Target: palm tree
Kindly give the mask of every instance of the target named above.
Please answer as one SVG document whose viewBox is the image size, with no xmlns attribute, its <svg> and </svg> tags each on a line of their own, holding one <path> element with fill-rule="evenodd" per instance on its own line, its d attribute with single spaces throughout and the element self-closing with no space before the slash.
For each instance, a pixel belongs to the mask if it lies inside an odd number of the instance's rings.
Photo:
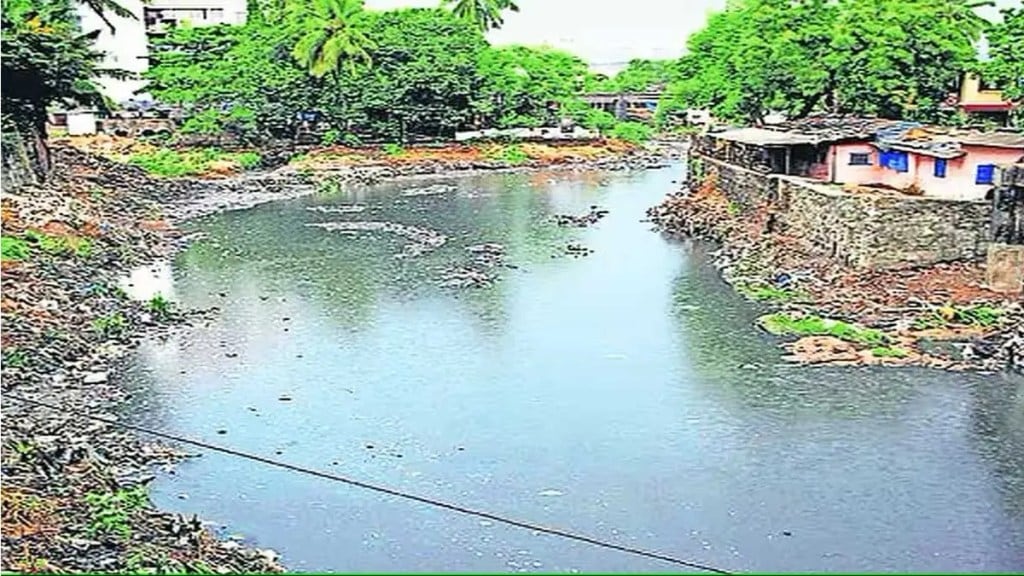
<svg viewBox="0 0 1024 576">
<path fill-rule="evenodd" d="M 335 73 L 342 67 L 354 67 L 357 63 L 370 63 L 369 51 L 375 46 L 360 23 L 364 13 L 362 0 L 301 0 L 288 3 L 288 23 L 298 28 L 300 36 L 292 51 L 292 56 L 316 78 Z"/>
<path fill-rule="evenodd" d="M 471 22 L 485 32 L 490 29 L 500 28 L 503 23 L 502 12 L 507 9 L 517 13 L 520 9 L 514 0 L 442 0 L 441 5 L 451 7 L 454 14 L 459 17 Z"/>
</svg>

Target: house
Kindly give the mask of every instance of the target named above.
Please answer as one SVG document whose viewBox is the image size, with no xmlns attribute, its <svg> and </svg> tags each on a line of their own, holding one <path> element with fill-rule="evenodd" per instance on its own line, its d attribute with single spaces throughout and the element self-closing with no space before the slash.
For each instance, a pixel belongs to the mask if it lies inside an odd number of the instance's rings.
<svg viewBox="0 0 1024 576">
<path fill-rule="evenodd" d="M 722 142 L 721 146 L 730 150 L 724 160 L 761 173 L 801 176 L 829 183 L 890 189 L 936 198 L 955 200 L 983 200 L 994 184 L 995 166 L 1019 162 L 1024 156 L 1024 132 L 1016 130 L 981 131 L 925 126 L 918 123 L 847 117 L 812 117 L 763 128 L 740 128 L 707 134 L 710 139 Z"/>
<path fill-rule="evenodd" d="M 981 120 L 989 120 L 1001 125 L 1007 125 L 1010 113 L 1014 105 L 1003 97 L 1001 91 L 988 85 L 976 75 L 970 74 L 965 74 L 961 82 L 957 107 L 970 117 Z"/>
</svg>

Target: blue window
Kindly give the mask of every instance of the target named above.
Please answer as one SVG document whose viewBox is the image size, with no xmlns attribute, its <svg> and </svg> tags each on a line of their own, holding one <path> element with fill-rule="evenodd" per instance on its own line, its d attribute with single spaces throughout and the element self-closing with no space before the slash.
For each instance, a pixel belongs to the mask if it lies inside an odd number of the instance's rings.
<svg viewBox="0 0 1024 576">
<path fill-rule="evenodd" d="M 990 164 L 984 164 L 977 167 L 976 180 L 976 184 L 992 184 L 994 181 L 994 165 Z"/>
<path fill-rule="evenodd" d="M 945 178 L 947 173 L 947 159 L 937 158 L 934 161 L 934 176 L 937 178 Z"/>
<path fill-rule="evenodd" d="M 908 155 L 906 152 L 892 150 L 886 151 L 882 150 L 879 154 L 879 166 L 891 169 L 900 172 L 907 172 L 909 168 Z"/>
</svg>

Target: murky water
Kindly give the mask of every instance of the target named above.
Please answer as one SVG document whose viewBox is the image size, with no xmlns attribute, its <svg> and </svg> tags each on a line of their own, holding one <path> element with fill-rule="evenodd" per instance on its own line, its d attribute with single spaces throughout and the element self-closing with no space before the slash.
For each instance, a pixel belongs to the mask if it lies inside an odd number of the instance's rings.
<svg viewBox="0 0 1024 576">
<path fill-rule="evenodd" d="M 677 168 L 629 174 L 496 174 L 451 180 L 456 191 L 407 197 L 402 190 L 434 183 L 409 182 L 273 204 L 195 222 L 208 236 L 181 256 L 174 268 L 173 296 L 189 306 L 222 308 L 217 320 L 182 337 L 143 345 L 128 372 L 137 390 L 133 418 L 161 428 L 423 495 L 737 570 L 779 571 L 941 570 L 1024 570 L 1024 383 L 1004 376 L 978 376 L 914 369 L 810 369 L 785 365 L 771 338 L 750 326 L 758 311 L 724 287 L 697 247 L 669 243 L 639 221 L 682 172 Z M 155 482 L 158 505 L 215 520 L 217 528 L 279 551 L 292 569 L 355 571 L 671 571 L 677 567 L 469 517 L 209 452 Z M 434 284 L 442 268 L 465 257 L 464 246 L 482 242 L 504 243 L 512 268 L 490 289 L 453 291 Z M 386 220 L 433 229 L 450 237 L 442 249 L 415 258 L 397 259 L 406 239 L 372 231 L 355 236 L 305 225 L 339 220 Z M 592 229 L 560 229 L 549 220 L 554 212 L 584 212 L 594 203 L 611 211 Z M 571 241 L 596 250 L 587 258 L 554 257 Z M 343 214 L 306 210 L 354 204 L 367 208 Z"/>
</svg>

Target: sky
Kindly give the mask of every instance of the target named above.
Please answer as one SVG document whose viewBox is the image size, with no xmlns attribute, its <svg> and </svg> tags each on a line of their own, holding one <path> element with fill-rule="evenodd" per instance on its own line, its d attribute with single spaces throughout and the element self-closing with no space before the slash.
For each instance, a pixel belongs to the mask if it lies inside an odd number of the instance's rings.
<svg viewBox="0 0 1024 576">
<path fill-rule="evenodd" d="M 705 24 L 708 11 L 724 8 L 725 0 L 629 0 L 625 2 L 612 2 L 608 0 L 517 0 L 520 12 L 505 12 L 505 26 L 488 34 L 491 43 L 498 44 L 548 45 L 573 52 L 589 62 L 599 72 L 611 73 L 622 67 L 631 58 L 674 58 L 683 54 L 686 38 Z M 388 9 L 408 6 L 429 7 L 438 6 L 438 0 L 366 0 L 366 6 L 375 9 Z"/>
<path fill-rule="evenodd" d="M 505 12 L 505 26 L 487 35 L 492 44 L 548 45 L 570 51 L 588 61 L 597 72 L 612 74 L 621 69 L 630 58 L 664 59 L 682 56 L 687 36 L 703 27 L 709 11 L 724 9 L 725 0 L 629 0 L 622 2 L 607 0 L 516 0 L 520 8 L 519 13 Z M 373 9 L 390 9 L 402 7 L 436 7 L 439 0 L 366 0 L 366 6 Z M 995 0 L 996 7 L 1020 6 L 1023 0 Z M 980 11 L 985 18 L 994 19 L 998 13 L 997 8 L 986 8 Z"/>
</svg>

